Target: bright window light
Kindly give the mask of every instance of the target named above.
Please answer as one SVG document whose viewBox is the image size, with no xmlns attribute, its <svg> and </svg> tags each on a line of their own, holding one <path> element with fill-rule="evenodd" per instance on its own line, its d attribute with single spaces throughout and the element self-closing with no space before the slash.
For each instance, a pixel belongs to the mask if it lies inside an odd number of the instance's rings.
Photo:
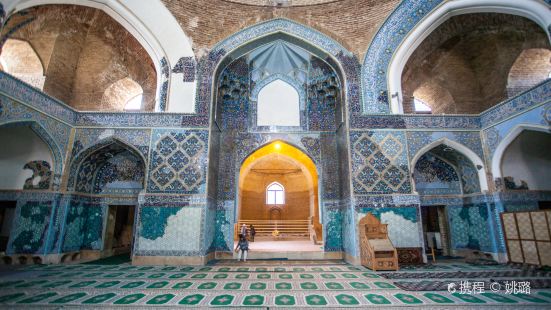
<svg viewBox="0 0 551 310">
<path fill-rule="evenodd" d="M 278 79 L 270 83 L 261 89 L 258 95 L 257 126 L 300 126 L 300 110 L 299 95 L 296 89 L 288 83 Z"/>
<path fill-rule="evenodd" d="M 138 111 L 142 109 L 142 94 L 140 94 L 129 100 L 125 106 L 125 111 Z"/>
<path fill-rule="evenodd" d="M 285 203 L 284 194 L 284 189 L 282 185 L 276 182 L 275 182 L 273 183 L 272 183 L 267 187 L 266 204 L 271 205 L 281 205 Z"/>
<path fill-rule="evenodd" d="M 416 98 L 414 98 L 414 103 L 415 111 L 418 112 L 430 112 L 432 111 L 430 107 L 424 102 Z"/>
</svg>

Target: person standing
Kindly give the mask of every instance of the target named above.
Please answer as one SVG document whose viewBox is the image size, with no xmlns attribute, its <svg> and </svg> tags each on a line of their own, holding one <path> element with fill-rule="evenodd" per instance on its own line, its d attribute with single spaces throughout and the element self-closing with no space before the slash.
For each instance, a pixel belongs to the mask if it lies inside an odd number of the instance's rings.
<svg viewBox="0 0 551 310">
<path fill-rule="evenodd" d="M 242 224 L 240 231 L 240 234 L 244 236 L 246 239 L 247 233 L 247 226 L 246 224 Z"/>
<path fill-rule="evenodd" d="M 249 250 L 249 245 L 247 240 L 244 235 L 240 234 L 239 237 L 239 241 L 237 244 L 235 251 L 238 252 L 238 261 L 242 260 L 241 259 L 241 257 L 243 257 L 243 261 L 246 262 L 248 250 Z"/>
<path fill-rule="evenodd" d="M 251 242 L 254 242 L 254 240 L 256 232 L 254 227 L 251 223 L 250 230 Z"/>
</svg>

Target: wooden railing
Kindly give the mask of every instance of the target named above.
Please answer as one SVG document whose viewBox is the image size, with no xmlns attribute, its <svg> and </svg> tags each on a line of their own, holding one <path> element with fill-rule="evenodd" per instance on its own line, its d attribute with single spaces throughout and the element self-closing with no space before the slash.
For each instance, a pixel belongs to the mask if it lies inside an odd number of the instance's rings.
<svg viewBox="0 0 551 310">
<path fill-rule="evenodd" d="M 256 232 L 256 236 L 271 236 L 276 229 L 282 237 L 287 238 L 292 238 L 296 237 L 303 238 L 310 238 L 310 229 L 309 220 L 279 220 L 277 221 L 273 220 L 239 220 L 235 227 L 235 235 L 236 239 L 240 231 L 240 227 L 245 223 L 249 229 L 252 224 Z"/>
</svg>

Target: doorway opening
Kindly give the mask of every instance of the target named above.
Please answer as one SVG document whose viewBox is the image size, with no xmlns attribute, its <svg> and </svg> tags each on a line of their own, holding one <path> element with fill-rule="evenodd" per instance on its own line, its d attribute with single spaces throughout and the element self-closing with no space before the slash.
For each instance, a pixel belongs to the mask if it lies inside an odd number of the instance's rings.
<svg viewBox="0 0 551 310">
<path fill-rule="evenodd" d="M 244 224 L 247 228 L 247 236 L 252 241 L 251 228 L 254 227 L 256 234 L 250 245 L 252 251 L 279 252 L 283 251 L 287 252 L 322 251 L 323 247 L 322 225 L 320 221 L 318 190 L 318 176 L 316 167 L 310 157 L 297 148 L 281 141 L 275 141 L 259 149 L 253 153 L 244 161 L 240 170 L 239 181 L 239 189 L 238 220 L 235 226 L 235 241 L 241 232 Z"/>
<path fill-rule="evenodd" d="M 135 212 L 135 205 L 110 205 L 108 211 L 107 228 L 105 242 L 105 247 L 106 252 L 110 252 L 109 256 L 113 255 L 128 254 L 130 255 L 133 241 L 133 228 Z"/>
<path fill-rule="evenodd" d="M 449 230 L 445 206 L 441 205 L 439 206 L 421 206 L 421 213 L 423 226 L 424 244 L 427 254 L 433 254 L 437 256 L 451 256 L 449 241 Z"/>
<path fill-rule="evenodd" d="M 6 253 L 7 248 L 8 244 L 13 221 L 14 221 L 16 206 L 16 201 L 0 201 L 0 252 Z"/>
</svg>

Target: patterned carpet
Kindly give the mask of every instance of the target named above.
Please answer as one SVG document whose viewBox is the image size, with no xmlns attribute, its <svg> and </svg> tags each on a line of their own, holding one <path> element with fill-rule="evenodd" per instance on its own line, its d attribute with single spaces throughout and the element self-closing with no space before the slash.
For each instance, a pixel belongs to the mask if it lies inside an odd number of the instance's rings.
<svg viewBox="0 0 551 310">
<path fill-rule="evenodd" d="M 376 273 L 362 267 L 353 266 L 339 262 L 280 262 L 268 261 L 251 263 L 219 262 L 211 266 L 198 267 L 170 266 L 132 266 L 127 263 L 115 265 L 84 264 L 68 265 L 32 266 L 22 268 L 16 273 L 0 274 L 0 308 L 44 308 L 75 307 L 91 308 L 101 306 L 110 308 L 119 306 L 144 307 L 160 306 L 229 307 L 253 306 L 264 307 L 301 307 L 308 308 L 316 306 L 331 307 L 408 306 L 447 308 L 454 306 L 471 306 L 480 305 L 502 308 L 508 305 L 539 307 L 543 309 L 551 307 L 551 289 L 532 289 L 531 294 L 512 294 L 486 292 L 482 294 L 468 295 L 443 291 L 408 291 L 407 285 L 396 286 L 394 282 L 381 276 L 390 272 Z M 507 266 L 476 266 L 465 264 L 441 264 L 424 267 L 407 267 L 394 274 L 408 273 L 419 273 L 433 278 L 415 278 L 415 284 L 446 283 L 453 280 L 446 281 L 436 274 L 440 272 L 456 274 L 460 269 L 475 272 L 515 272 L 520 271 Z"/>
</svg>

